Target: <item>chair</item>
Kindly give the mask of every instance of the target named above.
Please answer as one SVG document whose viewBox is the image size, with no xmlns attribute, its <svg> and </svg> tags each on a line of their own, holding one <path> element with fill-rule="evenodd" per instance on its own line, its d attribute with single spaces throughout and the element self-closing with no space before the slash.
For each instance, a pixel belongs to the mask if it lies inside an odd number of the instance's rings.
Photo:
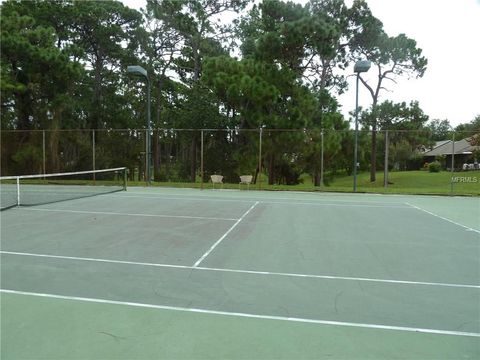
<svg viewBox="0 0 480 360">
<path fill-rule="evenodd" d="M 239 190 L 242 184 L 243 184 L 247 185 L 247 189 L 249 189 L 249 185 L 251 184 L 253 177 L 252 175 L 242 175 L 241 177 L 240 175 Z"/>
<path fill-rule="evenodd" d="M 221 184 L 222 189 L 223 187 L 223 176 L 221 175 L 211 175 L 211 179 L 213 188 L 215 188 L 215 184 Z"/>
</svg>

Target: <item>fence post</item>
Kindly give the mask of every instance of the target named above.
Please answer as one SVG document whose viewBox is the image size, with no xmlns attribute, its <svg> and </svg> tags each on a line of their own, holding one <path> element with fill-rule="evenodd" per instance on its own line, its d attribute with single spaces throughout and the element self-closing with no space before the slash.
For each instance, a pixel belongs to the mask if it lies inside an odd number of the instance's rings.
<svg viewBox="0 0 480 360">
<path fill-rule="evenodd" d="M 262 160 L 261 162 L 262 156 L 262 139 L 263 127 L 260 127 L 259 136 L 259 152 L 258 175 L 258 188 L 261 189 L 261 180 L 262 164 Z"/>
<path fill-rule="evenodd" d="M 202 128 L 201 133 L 201 167 L 200 171 L 201 175 L 201 182 L 200 186 L 203 191 L 203 187 L 204 169 L 204 132 Z"/>
<path fill-rule="evenodd" d="M 95 133 L 95 129 L 92 129 L 92 165 L 93 169 L 91 170 L 96 170 L 96 144 Z M 93 173 L 93 181 L 95 181 L 96 180 L 95 175 L 95 173 Z"/>
<path fill-rule="evenodd" d="M 455 132 L 453 132 L 452 137 L 452 146 L 451 165 L 451 182 L 450 191 L 451 195 L 453 195 L 454 185 L 454 164 L 455 146 Z"/>
<path fill-rule="evenodd" d="M 45 130 L 42 130 L 42 149 L 43 167 L 43 173 L 45 176 L 46 172 L 46 147 L 45 134 Z"/>
<path fill-rule="evenodd" d="M 324 186 L 323 185 L 324 171 L 324 133 L 322 128 L 321 131 L 321 162 L 320 167 L 321 165 L 320 172 L 320 187 Z"/>
<path fill-rule="evenodd" d="M 389 158 L 389 133 L 387 129 L 385 132 L 385 141 L 384 168 L 384 188 L 387 189 L 388 185 L 388 176 L 389 170 L 388 172 Z"/>
</svg>

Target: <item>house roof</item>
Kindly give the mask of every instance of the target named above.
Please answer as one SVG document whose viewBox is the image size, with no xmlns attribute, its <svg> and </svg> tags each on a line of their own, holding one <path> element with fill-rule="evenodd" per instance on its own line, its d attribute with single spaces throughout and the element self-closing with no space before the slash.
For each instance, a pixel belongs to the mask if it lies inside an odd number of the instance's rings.
<svg viewBox="0 0 480 360">
<path fill-rule="evenodd" d="M 431 150 L 424 152 L 423 156 L 431 156 L 450 155 L 452 154 L 452 150 L 454 150 L 454 154 L 471 154 L 475 150 L 480 149 L 480 146 L 474 146 L 470 144 L 471 138 L 466 138 L 461 140 L 455 141 L 453 145 L 451 140 L 446 140 L 437 142 Z"/>
<path fill-rule="evenodd" d="M 433 146 L 433 150 L 434 149 L 440 146 L 451 142 L 451 140 L 443 140 L 441 141 L 436 141 L 435 145 Z"/>
</svg>

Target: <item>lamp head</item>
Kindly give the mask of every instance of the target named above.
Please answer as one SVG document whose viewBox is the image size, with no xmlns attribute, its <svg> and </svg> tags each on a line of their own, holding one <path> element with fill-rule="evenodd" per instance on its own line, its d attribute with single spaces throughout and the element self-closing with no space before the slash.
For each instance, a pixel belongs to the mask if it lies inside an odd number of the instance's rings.
<svg viewBox="0 0 480 360">
<path fill-rule="evenodd" d="M 371 66 L 371 62 L 367 60 L 360 60 L 356 62 L 354 66 L 354 72 L 356 73 L 367 72 L 370 68 Z"/>
<path fill-rule="evenodd" d="M 147 72 L 143 67 L 135 65 L 131 66 L 128 66 L 127 69 L 127 73 L 130 73 L 134 75 L 144 76 L 144 77 L 148 78 Z"/>
</svg>

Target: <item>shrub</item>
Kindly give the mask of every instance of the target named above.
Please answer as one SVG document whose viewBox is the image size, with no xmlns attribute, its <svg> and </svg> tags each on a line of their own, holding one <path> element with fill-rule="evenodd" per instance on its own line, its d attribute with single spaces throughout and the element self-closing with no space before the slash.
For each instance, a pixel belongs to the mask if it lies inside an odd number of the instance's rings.
<svg viewBox="0 0 480 360">
<path fill-rule="evenodd" d="M 428 165 L 429 172 L 435 173 L 440 172 L 441 168 L 441 166 L 440 162 L 436 161 L 431 163 Z"/>
</svg>

